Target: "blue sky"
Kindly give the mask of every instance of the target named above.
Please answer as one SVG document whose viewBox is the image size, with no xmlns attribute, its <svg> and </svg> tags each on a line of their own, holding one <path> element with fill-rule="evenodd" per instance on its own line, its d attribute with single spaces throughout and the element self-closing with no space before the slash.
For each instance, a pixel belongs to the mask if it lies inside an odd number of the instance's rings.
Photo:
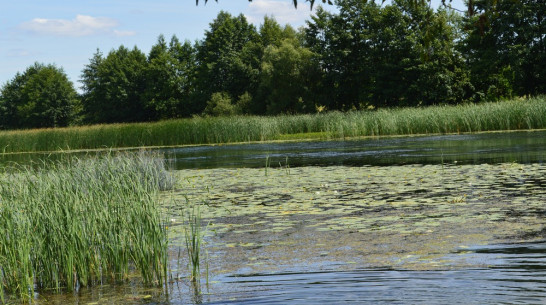
<svg viewBox="0 0 546 305">
<path fill-rule="evenodd" d="M 98 48 L 104 53 L 123 45 L 130 47 L 136 46 L 146 54 L 162 33 L 169 39 L 174 33 L 181 40 L 195 41 L 202 38 L 210 23 L 222 9 L 234 15 L 244 14 L 250 22 L 259 25 L 265 15 L 273 15 L 282 24 L 289 23 L 296 27 L 303 26 L 311 13 L 308 5 L 301 0 L 296 11 L 291 4 L 292 0 L 254 0 L 250 3 L 245 0 L 211 0 L 205 5 L 203 0 L 196 6 L 194 0 L 24 0 L 12 1 L 2 0 L 0 6 L 0 86 L 13 78 L 17 72 L 22 72 L 35 62 L 54 64 L 63 68 L 77 89 L 81 86 L 78 80 L 82 70 Z M 453 0 L 452 5 L 459 8 L 463 8 L 462 0 Z M 437 6 L 440 0 L 433 0 L 433 6 Z"/>
</svg>

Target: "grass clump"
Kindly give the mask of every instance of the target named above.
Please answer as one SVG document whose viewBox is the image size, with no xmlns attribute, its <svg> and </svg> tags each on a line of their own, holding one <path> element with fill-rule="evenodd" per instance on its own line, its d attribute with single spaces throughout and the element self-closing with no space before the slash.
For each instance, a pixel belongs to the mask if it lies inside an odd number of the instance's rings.
<svg viewBox="0 0 546 305">
<path fill-rule="evenodd" d="M 172 120 L 149 123 L 99 125 L 83 127 L 21 131 L 8 131 L 0 132 L 0 153 L 70 150 L 82 150 L 112 148 L 154 146 L 167 146 L 279 140 L 316 139 L 342 139 L 347 137 L 453 133 L 510 130 L 546 129 L 546 96 L 533 98 L 512 100 L 500 102 L 451 106 L 434 106 L 422 108 L 400 108 L 359 111 L 296 115 L 283 115 L 272 117 L 244 116 L 220 117 L 199 117 L 188 119 Z"/>
<path fill-rule="evenodd" d="M 162 158 L 143 153 L 110 155 L 85 159 L 72 159 L 64 163 L 53 163 L 30 167 L 0 168 L 0 298 L 3 303 L 10 298 L 32 301 L 35 292 L 44 290 L 73 291 L 81 287 L 104 283 L 113 283 L 126 280 L 132 271 L 139 272 L 145 284 L 163 284 L 167 276 L 167 234 L 159 211 L 158 200 L 159 190 L 171 187 L 173 182 L 165 169 Z"/>
</svg>

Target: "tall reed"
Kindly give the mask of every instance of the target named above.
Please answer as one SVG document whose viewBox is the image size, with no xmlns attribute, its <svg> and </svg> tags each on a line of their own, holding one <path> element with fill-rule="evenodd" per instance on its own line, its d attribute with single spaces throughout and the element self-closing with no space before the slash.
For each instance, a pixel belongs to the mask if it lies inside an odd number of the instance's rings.
<svg viewBox="0 0 546 305">
<path fill-rule="evenodd" d="M 185 233 L 185 240 L 186 248 L 188 255 L 191 278 L 189 279 L 193 282 L 199 282 L 200 280 L 201 249 L 203 234 L 201 227 L 201 215 L 199 205 L 193 205 L 192 207 L 188 207 L 187 216 L 187 223 L 184 229 Z"/>
<path fill-rule="evenodd" d="M 347 137 L 470 132 L 502 130 L 535 129 L 546 129 L 546 96 L 536 98 L 522 99 L 492 103 L 469 104 L 454 106 L 434 106 L 423 108 L 405 108 L 383 109 L 373 111 L 331 112 L 319 114 L 293 115 L 283 115 L 272 117 L 242 116 L 230 117 L 203 117 L 147 123 L 100 125 L 81 127 L 37 130 L 0 132 L 0 151 L 5 153 L 16 152 L 51 151 L 81 149 L 95 149 L 129 147 L 224 143 L 275 140 L 281 139 L 288 135 L 299 135 L 304 139 L 306 134 L 313 133 L 313 138 L 321 134 L 325 138 L 343 138 Z"/>
<path fill-rule="evenodd" d="M 73 291 L 83 286 L 89 286 L 106 282 L 124 281 L 133 270 L 139 271 L 145 284 L 163 284 L 167 276 L 167 235 L 159 210 L 158 191 L 172 187 L 172 181 L 159 156 L 141 153 L 112 155 L 85 159 L 72 159 L 67 162 L 50 163 L 32 167 L 0 168 L 0 296 L 3 303 L 9 298 L 32 300 L 36 289 L 40 291 L 46 289 Z"/>
</svg>

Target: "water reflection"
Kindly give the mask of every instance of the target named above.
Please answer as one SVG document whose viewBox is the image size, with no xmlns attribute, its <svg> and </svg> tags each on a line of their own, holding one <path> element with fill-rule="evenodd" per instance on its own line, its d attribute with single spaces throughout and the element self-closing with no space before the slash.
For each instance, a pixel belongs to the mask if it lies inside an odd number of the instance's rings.
<svg viewBox="0 0 546 305">
<path fill-rule="evenodd" d="M 539 132 L 523 132 L 493 133 L 469 135 L 456 135 L 409 137 L 340 141 L 253 144 L 217 146 L 206 146 L 168 149 L 161 150 L 172 159 L 178 169 L 197 168 L 240 167 L 264 167 L 268 155 L 272 166 L 320 166 L 343 165 L 353 166 L 370 165 L 436 164 L 457 162 L 467 164 L 496 163 L 507 162 L 530 163 L 542 163 L 546 158 L 546 131 Z"/>
<path fill-rule="evenodd" d="M 342 141 L 298 142 L 200 146 L 158 149 L 167 156 L 175 169 L 204 168 L 263 167 L 268 156 L 272 167 L 283 166 L 320 166 L 343 165 L 352 166 L 375 165 L 431 164 L 450 163 L 454 162 L 469 164 L 512 162 L 525 163 L 543 163 L 546 159 L 546 131 L 535 131 L 531 132 L 510 132 L 455 135 L 401 137 Z M 42 159 L 59 160 L 73 156 L 82 157 L 89 154 L 95 155 L 101 152 L 89 152 L 65 153 L 41 153 L 0 155 L 0 165 L 12 162 L 25 163 Z"/>
</svg>

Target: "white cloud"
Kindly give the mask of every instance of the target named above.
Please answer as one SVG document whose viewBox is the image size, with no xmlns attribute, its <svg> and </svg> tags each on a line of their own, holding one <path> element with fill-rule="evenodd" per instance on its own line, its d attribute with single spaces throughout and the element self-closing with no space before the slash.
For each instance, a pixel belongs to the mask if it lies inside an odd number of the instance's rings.
<svg viewBox="0 0 546 305">
<path fill-rule="evenodd" d="M 120 24 L 116 20 L 104 17 L 95 17 L 83 15 L 77 15 L 75 19 L 70 20 L 62 19 L 52 19 L 36 18 L 28 22 L 23 23 L 20 28 L 35 34 L 77 37 L 99 34 L 110 34 L 126 36 L 129 34 L 134 35 L 133 32 L 113 30 Z"/>
<path fill-rule="evenodd" d="M 262 23 L 265 15 L 272 16 L 281 24 L 285 24 L 288 23 L 297 26 L 304 24 L 305 20 L 308 20 L 312 12 L 308 3 L 303 1 L 298 1 L 298 8 L 295 9 L 292 1 L 282 0 L 253 0 L 248 7 L 248 11 L 245 15 L 249 22 L 256 24 Z"/>
</svg>

